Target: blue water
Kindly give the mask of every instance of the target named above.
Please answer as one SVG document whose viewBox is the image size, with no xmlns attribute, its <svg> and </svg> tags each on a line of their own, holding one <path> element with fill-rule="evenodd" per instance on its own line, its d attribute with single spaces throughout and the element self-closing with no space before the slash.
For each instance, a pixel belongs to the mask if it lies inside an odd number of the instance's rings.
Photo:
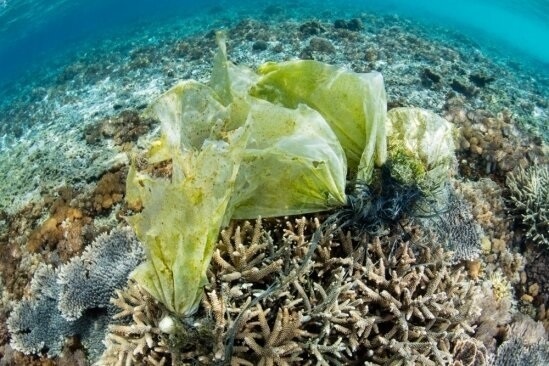
<svg viewBox="0 0 549 366">
<path fill-rule="evenodd" d="M 119 0 L 113 1 L 103 0 L 89 1 L 67 0 L 0 0 L 0 84 L 13 80 L 29 68 L 40 64 L 56 53 L 90 40 L 104 38 L 121 31 L 130 26 L 135 27 L 142 23 L 148 23 L 159 21 L 167 16 L 187 16 L 203 8 L 211 6 L 217 2 L 213 0 L 189 1 L 165 0 Z"/>
<path fill-rule="evenodd" d="M 201 11 L 207 11 L 214 6 L 224 8 L 240 6 L 251 2 L 240 0 L 225 1 L 205 0 L 198 1 L 182 0 L 97 0 L 93 1 L 71 0 L 0 0 L 0 87 L 7 88 L 25 72 L 48 62 L 54 56 L 84 42 L 102 39 L 138 26 L 153 26 L 177 17 L 183 18 Z M 549 1 L 545 0 L 392 0 L 300 1 L 275 1 L 255 0 L 252 9 L 263 9 L 270 5 L 282 6 L 289 11 L 307 4 L 318 7 L 316 14 L 333 10 L 375 11 L 387 14 L 394 14 L 428 23 L 446 26 L 457 30 L 471 37 L 482 47 L 495 49 L 519 60 L 533 61 L 539 66 L 542 73 L 549 73 Z M 246 11 L 242 11 L 242 17 L 250 10 L 249 6 Z"/>
</svg>

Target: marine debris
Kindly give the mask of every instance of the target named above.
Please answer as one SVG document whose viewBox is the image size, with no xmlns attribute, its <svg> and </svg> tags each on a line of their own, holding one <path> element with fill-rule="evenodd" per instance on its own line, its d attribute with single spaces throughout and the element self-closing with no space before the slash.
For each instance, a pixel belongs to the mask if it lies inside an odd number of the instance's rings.
<svg viewBox="0 0 549 366">
<path fill-rule="evenodd" d="M 72 205 L 76 199 L 69 194 L 62 205 L 38 206 L 30 210 L 48 210 L 56 221 L 42 221 L 31 230 L 13 220 L 13 212 L 0 212 L 0 239 L 18 233 L 9 243 L 9 256 L 18 256 L 17 243 L 35 243 L 33 258 L 24 253 L 21 268 L 32 268 L 44 253 L 59 267 L 40 266 L 24 300 L 13 300 L 13 293 L 3 292 L 2 318 L 8 316 L 9 331 L 0 329 L 4 341 L 0 353 L 8 363 L 14 353 L 6 343 L 10 336 L 13 348 L 32 354 L 18 363 L 66 362 L 70 350 L 86 348 L 88 361 L 101 365 L 257 364 L 336 365 L 340 364 L 519 365 L 525 360 L 544 365 L 548 357 L 545 283 L 525 269 L 526 259 L 512 248 L 514 237 L 504 206 L 500 186 L 515 156 L 527 160 L 545 150 L 540 144 L 513 146 L 519 138 L 508 113 L 492 116 L 484 111 L 467 111 L 496 79 L 471 73 L 468 78 L 449 80 L 436 68 L 423 71 L 424 82 L 442 91 L 449 85 L 463 96 L 448 97 L 445 119 L 427 110 L 400 106 L 413 104 L 419 95 L 411 93 L 406 101 L 391 98 L 388 110 L 382 74 L 353 72 L 318 60 L 337 62 L 339 55 L 362 36 L 359 32 L 370 25 L 352 20 L 331 25 L 314 20 L 292 30 L 305 46 L 301 60 L 285 61 L 285 54 L 253 70 L 227 62 L 226 42 L 220 41 L 209 84 L 186 79 L 155 100 L 144 113 L 128 112 L 80 129 L 90 147 L 117 144 L 120 151 L 132 151 L 126 190 L 122 185 L 125 169 L 103 175 L 85 209 Z M 110 234 L 131 243 L 129 252 L 98 248 L 110 237 L 102 236 L 79 257 L 69 258 L 85 245 L 83 225 L 105 223 L 108 228 L 123 220 L 122 213 L 133 228 L 117 229 Z M 195 45 L 181 41 L 170 51 L 203 67 L 192 76 L 204 81 L 207 52 L 213 45 L 211 34 Z M 368 69 L 384 70 L 385 51 L 371 44 L 360 56 L 371 65 Z M 237 44 L 259 53 L 288 47 L 257 34 L 258 42 Z M 133 65 L 140 68 L 152 65 L 157 46 L 132 53 Z M 249 20 L 231 30 L 231 35 L 250 40 L 261 23 Z M 161 124 L 161 138 L 132 143 L 158 120 Z M 55 258 L 63 239 L 80 245 L 67 258 Z M 399 37 L 398 43 L 422 44 L 420 37 Z M 144 249 L 147 260 L 139 266 Z M 69 335 L 81 341 L 66 342 Z M 238 61 L 249 60 L 239 52 Z M 414 76 L 402 74 L 403 82 Z M 455 179 L 458 170 L 465 178 Z M 519 312 L 529 314 L 526 322 Z"/>
</svg>

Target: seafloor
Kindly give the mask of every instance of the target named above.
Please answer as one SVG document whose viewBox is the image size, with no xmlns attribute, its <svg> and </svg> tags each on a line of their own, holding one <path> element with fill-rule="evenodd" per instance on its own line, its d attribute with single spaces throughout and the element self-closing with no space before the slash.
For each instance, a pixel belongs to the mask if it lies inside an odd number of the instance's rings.
<svg viewBox="0 0 549 366">
<path fill-rule="evenodd" d="M 1 254 L 0 365 L 85 365 L 84 340 L 68 340 L 60 356 L 52 358 L 21 353 L 12 349 L 6 321 L 16 302 L 31 295 L 30 280 L 41 262 L 58 267 L 79 255 L 102 233 L 125 224 L 124 216 L 130 212 L 124 201 L 129 152 L 140 146 L 140 138 L 157 133 L 157 122 L 142 115 L 148 104 L 180 79 L 208 80 L 215 43 L 215 31 L 224 28 L 228 36 L 228 54 L 231 61 L 254 68 L 264 62 L 297 58 L 318 60 L 359 72 L 379 71 L 384 75 L 389 107 L 416 106 L 436 112 L 457 126 L 458 179 L 454 185 L 470 206 L 475 221 L 482 228 L 480 258 L 449 266 L 445 271 L 466 270 L 461 274 L 485 292 L 484 312 L 463 328 L 484 352 L 480 358 L 493 361 L 499 345 L 523 332 L 538 335 L 532 344 L 544 344 L 549 326 L 549 284 L 547 280 L 547 187 L 524 194 L 539 195 L 536 207 L 545 212 L 533 225 L 524 215 L 533 214 L 511 200 L 519 195 L 509 182 L 509 176 L 541 171 L 538 184 L 547 183 L 549 107 L 549 75 L 541 68 L 476 44 L 472 39 L 446 29 L 415 23 L 398 17 L 368 13 L 350 14 L 325 12 L 311 17 L 311 9 L 289 12 L 281 7 L 269 6 L 244 19 L 238 11 L 212 8 L 206 14 L 157 27 L 144 27 L 106 41 L 85 44 L 70 55 L 63 55 L 47 68 L 32 71 L 6 94 L 0 105 L 0 236 Z M 314 223 L 287 218 L 264 222 L 271 235 L 302 246 Z M 154 364 L 158 362 L 190 362 L 170 354 L 170 347 L 159 343 L 156 350 L 148 344 L 149 354 L 127 364 Z M 316 344 L 317 360 L 333 364 L 350 357 L 338 346 L 337 336 L 332 344 Z M 249 330 L 255 341 L 269 333 L 263 323 L 292 322 L 292 315 L 273 309 L 270 314 L 256 314 L 262 332 Z M 376 246 L 376 241 L 396 243 L 394 234 L 371 241 L 368 250 L 378 266 L 386 254 Z M 210 290 L 203 307 L 216 313 L 215 288 Z M 266 350 L 249 339 L 238 344 L 260 354 Z M 188 358 L 207 364 L 207 350 L 198 350 Z M 342 338 L 351 337 L 340 318 L 333 325 Z M 422 236 L 408 224 L 404 225 L 411 238 Z M 159 319 L 153 319 L 148 328 L 159 342 L 155 327 Z M 294 330 L 288 337 L 305 337 L 310 328 L 300 333 Z M 457 360 L 460 346 L 452 344 L 450 352 Z M 211 275 L 228 275 L 214 265 Z M 298 360 L 301 345 L 297 342 L 292 351 Z M 294 287 L 300 292 L 303 284 L 296 276 Z M 283 293 L 276 295 L 291 303 L 292 297 Z M 356 356 L 375 362 L 367 352 Z M 384 347 L 379 339 L 369 347 Z M 382 351 L 378 360 L 385 360 L 388 351 Z M 262 305 L 276 306 L 272 299 Z M 228 238 L 219 244 L 226 249 Z M 255 287 L 242 281 L 243 288 Z M 518 186 L 528 186 L 527 178 Z M 336 270 L 326 265 L 324 272 Z M 349 266 L 342 260 L 339 267 Z M 129 338 L 143 335 L 130 333 Z M 443 362 L 435 357 L 434 364 Z"/>
</svg>

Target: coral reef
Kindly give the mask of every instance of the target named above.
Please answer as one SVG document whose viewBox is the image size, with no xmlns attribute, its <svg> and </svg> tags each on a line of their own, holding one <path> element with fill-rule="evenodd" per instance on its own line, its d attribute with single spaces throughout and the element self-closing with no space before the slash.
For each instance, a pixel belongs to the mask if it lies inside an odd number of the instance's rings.
<svg viewBox="0 0 549 366">
<path fill-rule="evenodd" d="M 233 222 L 229 228 L 223 231 L 210 268 L 210 279 L 203 305 L 193 320 L 198 324 L 211 323 L 209 347 L 203 346 L 201 355 L 182 347 L 176 350 L 180 355 L 191 354 L 210 363 L 230 360 L 232 365 L 273 364 L 311 364 L 332 365 L 345 364 L 357 359 L 377 363 L 420 363 L 428 365 L 447 364 L 455 359 L 463 361 L 472 348 L 462 343 L 469 339 L 484 357 L 483 346 L 469 337 L 474 331 L 473 323 L 480 311 L 476 304 L 479 289 L 460 268 L 450 266 L 450 254 L 438 249 L 402 242 L 392 236 L 380 237 L 355 236 L 338 230 L 312 235 L 321 225 L 317 219 L 300 218 L 294 221 L 258 220 L 253 224 L 249 222 Z"/>
<path fill-rule="evenodd" d="M 473 216 L 471 207 L 465 199 L 449 185 L 444 188 L 445 192 L 445 201 L 442 208 L 425 208 L 428 214 L 426 218 L 419 218 L 425 228 L 432 230 L 435 235 L 434 239 L 443 244 L 446 249 L 453 252 L 453 259 L 456 263 L 464 260 L 469 261 L 475 260 L 479 256 L 480 250 L 480 229 Z M 429 211 L 434 211 L 434 213 L 429 214 Z"/>
<path fill-rule="evenodd" d="M 539 159 L 540 163 L 547 162 L 546 151 L 546 145 L 538 138 L 534 138 L 523 133 L 517 126 L 509 110 L 499 111 L 495 113 L 480 109 L 473 109 L 465 107 L 462 99 L 457 97 L 448 100 L 445 109 L 444 117 L 459 127 L 458 147 L 457 151 L 460 172 L 465 177 L 476 180 L 488 176 L 495 180 L 502 181 L 507 173 L 511 172 L 517 164 L 523 167 Z"/>
<path fill-rule="evenodd" d="M 90 314 L 75 321 L 67 321 L 63 316 L 57 306 L 60 287 L 57 281 L 57 272 L 49 266 L 43 266 L 36 273 L 31 284 L 31 288 L 34 298 L 16 304 L 7 322 L 11 335 L 11 346 L 15 349 L 27 354 L 33 353 L 38 354 L 44 352 L 50 357 L 59 355 L 65 342 L 65 338 L 78 334 L 91 353 L 96 353 L 95 348 L 99 346 L 104 334 L 104 330 L 109 318 L 100 313 Z"/>
<path fill-rule="evenodd" d="M 106 349 L 99 359 L 94 365 L 99 366 L 124 365 L 128 366 L 135 365 L 146 365 L 157 366 L 168 365 L 167 360 L 171 359 L 168 343 L 168 334 L 163 333 L 159 327 L 162 317 L 162 311 L 153 298 L 132 281 L 125 289 L 116 291 L 116 297 L 111 299 L 112 304 L 116 306 L 118 311 L 113 317 L 116 323 L 109 325 L 107 334 L 104 342 Z"/>
<path fill-rule="evenodd" d="M 482 296 L 479 300 L 478 305 L 482 310 L 480 316 L 474 321 L 477 326 L 474 337 L 483 343 L 488 351 L 494 352 L 497 344 L 497 340 L 505 333 L 505 327 L 511 322 L 513 313 L 516 312 L 516 302 L 514 299 L 514 292 L 509 282 L 500 272 L 496 272 L 482 282 L 481 285 Z"/>
<path fill-rule="evenodd" d="M 305 14 L 301 4 L 290 14 L 280 6 L 259 7 L 253 2 L 249 14 L 262 20 L 239 20 L 240 14 L 216 10 L 216 19 L 191 18 L 153 30 L 150 26 L 118 40 L 95 45 L 69 62 L 58 59 L 61 69 L 28 73 L 33 78 L 17 86 L 21 95 L 0 100 L 0 234 L 3 307 L 0 322 L 7 318 L 14 298 L 20 298 L 40 261 L 58 266 L 81 253 L 99 232 L 113 227 L 120 220 L 117 203 L 125 193 L 120 183 L 124 176 L 125 154 L 140 135 L 149 133 L 154 124 L 137 112 L 176 80 L 191 78 L 205 81 L 214 44 L 212 32 L 204 31 L 204 24 L 227 27 L 230 33 L 229 56 L 238 63 L 254 67 L 269 59 L 278 62 L 302 55 L 360 72 L 381 71 L 386 81 L 389 108 L 414 105 L 433 110 L 460 128 L 457 147 L 459 170 L 466 180 L 457 189 L 469 203 L 474 222 L 482 227 L 482 254 L 465 264 L 485 295 L 476 305 L 484 310 L 478 318 L 472 315 L 463 325 L 476 327 L 445 343 L 441 332 L 429 346 L 419 342 L 403 345 L 404 324 L 408 324 L 408 339 L 413 341 L 417 331 L 441 328 L 441 319 L 421 321 L 414 312 L 403 322 L 389 305 L 392 299 L 356 300 L 368 291 L 357 285 L 359 280 L 377 295 L 384 290 L 410 312 L 403 294 L 396 294 L 395 281 L 423 266 L 427 279 L 443 268 L 458 273 L 457 267 L 426 262 L 427 249 L 411 243 L 442 242 L 449 239 L 441 233 L 418 240 L 421 233 L 403 223 L 416 263 L 403 271 L 402 246 L 391 225 L 388 236 L 381 237 L 381 251 L 374 239 L 334 232 L 314 241 L 311 233 L 321 224 L 301 221 L 286 226 L 285 219 L 263 220 L 264 230 L 253 224 L 238 222 L 224 232 L 209 271 L 210 282 L 200 308 L 186 323 L 177 318 L 175 334 L 160 330 L 165 311 L 138 289 L 128 289 L 98 314 L 78 307 L 85 320 L 81 328 L 70 330 L 57 306 L 60 300 L 43 294 L 60 290 L 59 283 L 37 276 L 32 285 L 44 288 L 16 305 L 10 319 L 20 318 L 19 327 L 36 326 L 30 316 L 40 316 L 51 306 L 41 324 L 48 322 L 60 334 L 80 334 L 87 348 L 98 354 L 107 321 L 111 327 L 107 348 L 112 350 L 107 363 L 152 364 L 179 362 L 215 363 L 231 355 L 234 364 L 253 364 L 295 360 L 299 364 L 344 364 L 355 360 L 409 362 L 437 363 L 437 354 L 456 365 L 482 364 L 491 352 L 497 366 L 547 362 L 547 345 L 540 338 L 540 323 L 526 333 L 518 331 L 517 309 L 549 325 L 547 258 L 532 241 L 536 234 L 527 238 L 526 249 L 518 245 L 533 226 L 528 222 L 525 231 L 511 225 L 504 202 L 506 175 L 519 165 L 513 177 L 547 164 L 547 104 L 546 77 L 512 61 L 488 54 L 467 38 L 442 29 L 424 28 L 403 18 L 373 14 L 349 15 L 320 12 L 316 1 Z M 59 358 L 32 357 L 13 350 L 2 323 L 0 347 L 0 365 L 84 365 L 82 345 L 66 343 L 37 328 L 11 338 L 44 336 L 51 355 L 65 348 Z M 59 272 L 43 266 L 37 273 L 58 278 Z M 107 317 L 116 305 L 122 311 L 114 321 Z M 539 339 L 524 345 L 522 339 L 535 332 Z M 86 333 L 94 321 L 98 328 L 91 339 Z M 522 134 L 528 127 L 540 132 L 537 137 Z M 58 191 L 62 183 L 74 188 L 74 192 Z M 312 17 L 316 20 L 302 22 L 287 18 Z M 451 301 L 439 299 L 433 306 L 445 306 Z M 461 327 L 449 321 L 450 334 Z M 426 285 L 410 295 L 421 296 Z M 459 290 L 452 301 L 458 301 L 464 293 Z M 86 270 L 86 262 L 74 267 Z M 25 345 L 42 349 L 40 344 Z M 518 308 L 512 305 L 520 297 Z"/>
<path fill-rule="evenodd" d="M 0 272 L 6 291 L 18 298 L 22 295 L 24 287 L 31 281 L 32 274 L 40 262 L 57 266 L 66 262 L 83 251 L 86 245 L 92 242 L 99 234 L 115 227 L 120 223 L 122 206 L 118 202 L 123 198 L 125 191 L 124 179 L 128 168 L 110 170 L 96 182 L 92 182 L 84 187 L 62 186 L 52 193 L 45 193 L 39 200 L 28 203 L 22 209 L 15 213 L 0 211 L 0 244 L 4 249 L 5 255 L 0 257 Z"/>
<path fill-rule="evenodd" d="M 122 288 L 126 283 L 128 274 L 143 260 L 144 253 L 132 230 L 128 228 L 114 230 L 109 234 L 102 234 L 87 248 L 81 256 L 71 259 L 71 261 L 60 267 L 57 281 L 60 287 L 58 306 L 64 317 L 69 320 L 75 320 L 81 317 L 86 310 L 108 308 L 110 298 L 116 289 Z"/>
<path fill-rule="evenodd" d="M 357 236 L 338 230 L 313 234 L 321 226 L 318 219 L 301 218 L 285 222 L 277 219 L 233 222 L 221 234 L 209 272 L 210 282 L 205 291 L 202 305 L 194 316 L 182 318 L 172 316 L 134 283 L 113 300 L 120 310 L 109 330 L 106 343 L 107 349 L 98 364 L 156 365 L 170 362 L 212 364 L 227 363 L 234 365 L 302 364 L 339 365 L 358 359 L 378 364 L 391 363 L 441 365 L 450 363 L 484 365 L 487 353 L 482 343 L 471 337 L 480 312 L 478 307 L 479 287 L 469 280 L 463 269 L 450 266 L 451 255 L 441 249 L 401 242 L 394 236 L 377 237 Z"/>
<path fill-rule="evenodd" d="M 146 134 L 152 127 L 155 121 L 149 118 L 142 118 L 138 112 L 134 110 L 124 110 L 115 117 L 107 118 L 96 123 L 88 125 L 85 130 L 85 139 L 88 144 L 99 144 L 102 140 L 111 139 L 115 145 L 122 146 L 123 151 L 127 149 L 126 144 L 136 141 L 138 137 Z"/>
<path fill-rule="evenodd" d="M 73 258 L 70 262 L 55 269 L 50 266 L 43 266 L 38 269 L 31 283 L 30 298 L 22 300 L 16 304 L 7 322 L 11 337 L 11 344 L 17 350 L 27 354 L 44 352 L 51 356 L 59 355 L 64 344 L 66 337 L 78 335 L 83 345 L 87 348 L 91 358 L 97 357 L 102 351 L 101 343 L 112 311 L 109 307 L 109 299 L 117 288 L 121 288 L 126 283 L 129 272 L 134 269 L 143 258 L 143 250 L 130 229 L 114 229 L 109 235 L 104 234 L 85 250 L 82 256 Z"/>
<path fill-rule="evenodd" d="M 514 337 L 500 344 L 497 353 L 491 365 L 496 366 L 521 366 L 525 365 L 532 366 L 541 366 L 549 364 L 549 345 L 546 341 L 542 341 L 529 345 L 524 344 L 521 339 L 517 337 Z"/>
<path fill-rule="evenodd" d="M 37 253 L 45 250 L 50 251 L 59 247 L 63 247 L 58 252 L 63 262 L 76 254 L 80 253 L 84 245 L 80 234 L 84 226 L 90 223 L 91 219 L 86 215 L 81 208 L 72 206 L 70 203 L 75 195 L 75 191 L 65 186 L 57 192 L 59 197 L 55 198 L 49 209 L 50 213 L 49 217 L 38 226 L 30 235 L 27 241 L 27 249 L 32 253 Z"/>
<path fill-rule="evenodd" d="M 121 202 L 122 202 L 125 192 L 125 180 L 127 173 L 127 169 L 122 169 L 112 172 L 108 172 L 100 178 L 92 194 L 93 200 L 92 205 L 95 212 L 100 214 L 112 208 L 112 206 Z"/>
<path fill-rule="evenodd" d="M 392 177 L 389 167 L 383 167 L 379 182 L 373 185 L 368 185 L 362 182 L 357 182 L 352 192 L 347 195 L 347 204 L 339 209 L 328 219 L 327 225 L 336 225 L 339 229 L 344 230 L 351 228 L 360 232 L 375 235 L 380 235 L 388 230 L 388 227 L 395 224 L 405 217 L 413 213 L 418 207 L 424 195 L 416 184 L 404 184 Z"/>
<path fill-rule="evenodd" d="M 473 339 L 464 339 L 457 342 L 454 348 L 453 355 L 454 360 L 451 366 L 480 366 L 487 365 L 487 353 L 486 349 L 482 344 L 477 341 Z"/>
<path fill-rule="evenodd" d="M 520 168 L 515 172 L 510 173 L 507 177 L 506 183 L 511 193 L 510 199 L 514 213 L 520 216 L 522 224 L 527 228 L 526 238 L 546 247 L 549 247 L 549 169 L 548 165 L 539 165 L 535 164 L 526 169 Z"/>
</svg>

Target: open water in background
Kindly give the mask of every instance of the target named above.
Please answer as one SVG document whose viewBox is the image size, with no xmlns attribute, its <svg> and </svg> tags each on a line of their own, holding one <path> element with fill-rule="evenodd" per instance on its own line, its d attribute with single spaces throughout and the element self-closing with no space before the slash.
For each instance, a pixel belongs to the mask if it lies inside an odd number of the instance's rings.
<svg viewBox="0 0 549 366">
<path fill-rule="evenodd" d="M 218 1 L 214 0 L 61 0 L 0 0 L 0 87 L 6 91 L 21 75 L 45 64 L 58 53 L 67 51 L 83 43 L 110 37 L 136 27 L 151 27 L 202 12 L 207 12 L 215 7 L 220 8 L 249 6 L 239 14 L 244 18 L 251 7 L 249 0 Z M 549 0 L 350 0 L 336 1 L 282 0 L 254 0 L 254 8 L 263 9 L 273 5 L 285 8 L 289 11 L 307 3 L 314 9 L 314 3 L 318 8 L 313 15 L 332 10 L 373 11 L 385 14 L 393 14 L 455 29 L 470 37 L 482 47 L 494 50 L 517 60 L 533 64 L 546 76 L 549 72 Z"/>
</svg>

